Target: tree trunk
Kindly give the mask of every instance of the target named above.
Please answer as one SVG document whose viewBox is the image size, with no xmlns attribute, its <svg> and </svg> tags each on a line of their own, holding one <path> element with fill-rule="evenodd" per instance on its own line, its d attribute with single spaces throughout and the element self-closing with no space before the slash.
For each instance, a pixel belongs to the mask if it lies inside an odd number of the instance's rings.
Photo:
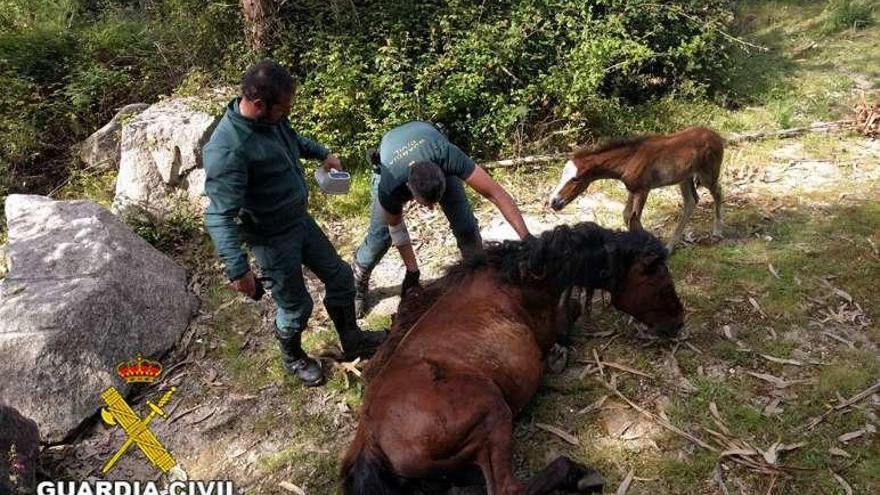
<svg viewBox="0 0 880 495">
<path fill-rule="evenodd" d="M 248 47 L 252 52 L 258 52 L 265 51 L 269 48 L 276 5 L 275 0 L 240 0 L 240 3 L 244 21 L 245 36 Z"/>
</svg>

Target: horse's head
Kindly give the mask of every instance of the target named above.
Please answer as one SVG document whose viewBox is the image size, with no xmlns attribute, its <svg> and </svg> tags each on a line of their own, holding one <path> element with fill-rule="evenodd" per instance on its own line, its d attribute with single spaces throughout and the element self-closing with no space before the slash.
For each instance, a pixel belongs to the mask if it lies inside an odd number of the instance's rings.
<svg viewBox="0 0 880 495">
<path fill-rule="evenodd" d="M 561 178 L 559 183 L 550 196 L 549 205 L 553 210 L 559 211 L 585 190 L 592 181 L 589 172 L 589 162 L 586 160 L 568 160 L 564 166 Z"/>
<path fill-rule="evenodd" d="M 619 310 L 631 315 L 640 322 L 648 326 L 655 335 L 666 337 L 675 337 L 683 326 L 684 309 L 677 295 L 672 277 L 667 268 L 665 251 L 652 250 L 636 254 L 627 268 L 622 268 L 619 278 L 611 292 L 612 304 Z"/>
</svg>

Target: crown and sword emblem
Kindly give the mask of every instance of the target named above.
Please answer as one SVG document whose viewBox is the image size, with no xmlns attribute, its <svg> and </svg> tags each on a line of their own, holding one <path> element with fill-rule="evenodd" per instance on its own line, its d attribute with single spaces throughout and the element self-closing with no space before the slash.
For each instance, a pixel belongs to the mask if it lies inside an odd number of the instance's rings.
<svg viewBox="0 0 880 495">
<path fill-rule="evenodd" d="M 132 409 L 118 390 L 111 386 L 100 395 L 107 406 L 101 409 L 101 417 L 108 425 L 121 427 L 127 437 L 126 441 L 103 466 L 102 473 L 106 475 L 129 449 L 132 445 L 136 445 L 152 464 L 167 475 L 177 464 L 172 455 L 149 428 L 156 416 L 168 419 L 164 409 L 177 387 L 172 387 L 162 395 L 156 403 L 148 400 L 149 412 L 143 419 Z M 134 361 L 121 363 L 115 368 L 120 377 L 127 383 L 153 383 L 163 371 L 159 363 L 147 360 L 138 355 Z"/>
</svg>

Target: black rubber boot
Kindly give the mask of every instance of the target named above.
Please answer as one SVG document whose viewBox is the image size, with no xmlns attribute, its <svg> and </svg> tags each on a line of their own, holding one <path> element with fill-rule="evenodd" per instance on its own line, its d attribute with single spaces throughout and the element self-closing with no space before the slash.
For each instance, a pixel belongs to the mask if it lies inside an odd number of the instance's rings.
<svg viewBox="0 0 880 495">
<path fill-rule="evenodd" d="M 354 302 L 355 314 L 357 318 L 362 318 L 366 315 L 368 307 L 368 303 L 367 299 L 368 295 L 370 275 L 372 270 L 361 266 L 354 260 L 351 265 L 354 279 L 354 283 L 356 291 Z"/>
<path fill-rule="evenodd" d="M 306 354 L 301 347 L 301 338 L 302 332 L 289 328 L 280 329 L 276 326 L 275 330 L 281 351 L 283 366 L 286 371 L 300 380 L 307 386 L 317 386 L 323 384 L 324 380 L 323 371 L 319 362 Z"/>
<path fill-rule="evenodd" d="M 387 337 L 387 331 L 363 331 L 358 327 L 355 316 L 355 307 L 354 303 L 340 306 L 325 306 L 328 314 L 333 322 L 339 336 L 345 360 L 349 361 L 358 358 L 368 358 L 372 356 L 378 347 Z"/>
</svg>

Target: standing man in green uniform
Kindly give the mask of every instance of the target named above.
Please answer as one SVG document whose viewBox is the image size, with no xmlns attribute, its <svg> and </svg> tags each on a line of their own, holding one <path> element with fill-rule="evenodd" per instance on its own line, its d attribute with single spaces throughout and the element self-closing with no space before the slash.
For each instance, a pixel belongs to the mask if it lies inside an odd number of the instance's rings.
<svg viewBox="0 0 880 495">
<path fill-rule="evenodd" d="M 352 265 L 357 291 L 355 300 L 358 316 L 365 314 L 370 274 L 393 243 L 397 247 L 406 266 L 406 273 L 402 285 L 401 296 L 419 283 L 420 272 L 403 217 L 403 205 L 410 200 L 414 200 L 421 205 L 430 208 L 439 203 L 450 224 L 462 256 L 467 257 L 482 250 L 482 242 L 477 222 L 466 196 L 463 185 L 467 184 L 494 204 L 521 238 L 525 238 L 529 233 L 519 210 L 510 195 L 468 156 L 452 143 L 433 125 L 427 122 L 413 121 L 391 130 L 383 136 L 377 155 L 373 157 L 374 167 L 370 226 L 366 237 L 356 251 Z"/>
<path fill-rule="evenodd" d="M 325 169 L 342 169 L 339 159 L 321 145 L 296 133 L 287 120 L 292 98 L 293 82 L 289 73 L 277 63 L 267 60 L 250 67 L 242 80 L 241 97 L 229 102 L 224 116 L 203 149 L 203 160 L 206 173 L 205 191 L 210 200 L 205 216 L 206 227 L 225 266 L 226 273 L 234 289 L 251 297 L 256 295 L 257 282 L 241 246 L 242 240 L 250 246 L 265 276 L 270 279 L 272 296 L 278 307 L 275 322 L 275 333 L 280 345 L 284 368 L 310 386 L 322 384 L 324 377 L 319 363 L 304 352 L 301 346 L 301 337 L 313 309 L 313 302 L 304 284 L 302 266 L 310 268 L 324 284 L 326 289 L 324 305 L 338 332 L 345 357 L 351 359 L 370 356 L 385 336 L 385 332 L 364 332 L 357 325 L 355 317 L 353 275 L 307 210 L 308 190 L 300 158 L 321 160 Z"/>
</svg>

